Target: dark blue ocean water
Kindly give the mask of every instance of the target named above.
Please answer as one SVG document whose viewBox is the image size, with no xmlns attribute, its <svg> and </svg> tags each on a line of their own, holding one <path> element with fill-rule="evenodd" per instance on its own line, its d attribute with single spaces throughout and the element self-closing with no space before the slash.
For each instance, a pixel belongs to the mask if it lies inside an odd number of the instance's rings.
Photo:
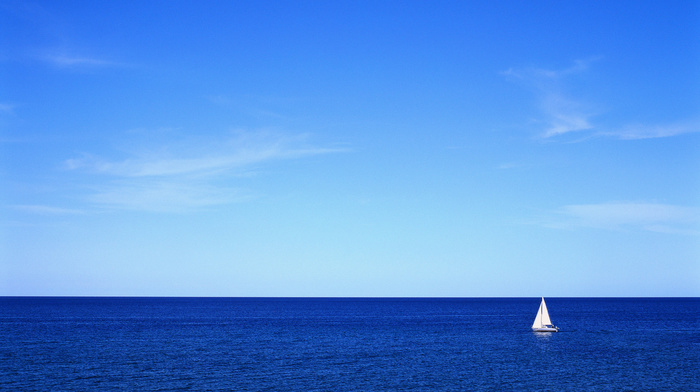
<svg viewBox="0 0 700 392">
<path fill-rule="evenodd" d="M 539 305 L 540 298 L 458 299 L 254 299 L 232 298 L 30 298 L 0 297 L 0 391 L 94 391 L 117 390 L 149 391 L 204 390 L 297 391 L 524 390 L 547 391 L 578 390 L 603 391 L 700 391 L 700 299 L 616 299 L 546 298 L 552 320 L 563 332 L 552 334 L 534 333 L 529 330 Z"/>
</svg>

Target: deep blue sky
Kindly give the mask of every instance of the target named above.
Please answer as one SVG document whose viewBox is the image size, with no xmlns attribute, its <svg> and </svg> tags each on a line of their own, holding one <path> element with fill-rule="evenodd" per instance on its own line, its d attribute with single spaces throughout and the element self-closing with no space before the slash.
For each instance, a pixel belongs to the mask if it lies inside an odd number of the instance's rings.
<svg viewBox="0 0 700 392">
<path fill-rule="evenodd" d="M 205 1 L 33 2 L 0 0 L 0 295 L 362 296 L 699 296 L 700 288 L 700 7 L 697 1 L 651 2 L 371 1 Z"/>
</svg>

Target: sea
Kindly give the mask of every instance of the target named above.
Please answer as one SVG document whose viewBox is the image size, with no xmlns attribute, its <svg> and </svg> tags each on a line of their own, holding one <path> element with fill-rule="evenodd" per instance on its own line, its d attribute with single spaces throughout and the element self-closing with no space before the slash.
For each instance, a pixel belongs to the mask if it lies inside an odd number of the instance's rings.
<svg viewBox="0 0 700 392">
<path fill-rule="evenodd" d="M 11 391 L 700 391 L 700 298 L 546 298 L 551 319 L 561 330 L 557 333 L 534 333 L 530 328 L 540 304 L 540 298 L 222 298 L 0 297 L 0 391 Z"/>
</svg>

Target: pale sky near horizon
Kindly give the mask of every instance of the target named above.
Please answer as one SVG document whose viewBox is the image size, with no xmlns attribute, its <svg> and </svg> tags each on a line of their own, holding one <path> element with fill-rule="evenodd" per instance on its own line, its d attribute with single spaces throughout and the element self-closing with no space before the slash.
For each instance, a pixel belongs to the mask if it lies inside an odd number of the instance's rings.
<svg viewBox="0 0 700 392">
<path fill-rule="evenodd" d="M 0 1 L 0 295 L 273 296 L 700 296 L 700 4 L 696 1 L 570 2 L 470 1 Z"/>
</svg>

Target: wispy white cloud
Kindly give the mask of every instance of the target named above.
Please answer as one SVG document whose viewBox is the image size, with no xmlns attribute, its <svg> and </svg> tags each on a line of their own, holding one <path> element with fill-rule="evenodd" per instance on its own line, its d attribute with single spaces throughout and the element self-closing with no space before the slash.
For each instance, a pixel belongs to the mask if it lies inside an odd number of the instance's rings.
<svg viewBox="0 0 700 392">
<path fill-rule="evenodd" d="M 522 167 L 522 164 L 520 164 L 516 162 L 503 162 L 497 166 L 497 168 L 503 170 L 507 170 L 514 169 Z"/>
<path fill-rule="evenodd" d="M 292 136 L 273 132 L 236 132 L 228 137 L 205 140 L 184 140 L 168 142 L 130 153 L 122 160 L 111 160 L 88 154 L 81 157 L 65 160 L 64 167 L 68 170 L 89 174 L 97 184 L 92 186 L 93 192 L 87 197 L 88 201 L 100 207 L 138 210 L 167 211 L 187 210 L 248 200 L 251 196 L 249 192 L 232 184 L 234 179 L 243 177 L 261 165 L 319 155 L 347 151 L 341 148 L 316 147 L 310 144 L 307 135 Z"/>
<path fill-rule="evenodd" d="M 600 55 L 584 59 L 575 60 L 571 66 L 561 69 L 549 69 L 533 67 L 521 68 L 511 68 L 503 72 L 504 75 L 518 79 L 531 86 L 537 88 L 544 89 L 546 85 L 550 85 L 558 80 L 568 76 L 581 73 L 587 71 L 592 63 L 601 59 Z"/>
<path fill-rule="evenodd" d="M 142 179 L 114 180 L 96 187 L 96 191 L 87 197 L 88 201 L 102 208 L 159 212 L 184 212 L 219 205 L 245 201 L 252 198 L 250 192 L 238 188 L 212 185 L 206 181 L 183 178 L 166 178 L 156 181 L 149 181 Z"/>
<path fill-rule="evenodd" d="M 656 203 L 634 202 L 611 202 L 609 203 L 566 205 L 554 211 L 552 215 L 543 222 L 545 226 L 553 228 L 571 229 L 578 228 L 592 228 L 612 230 L 631 229 L 670 233 L 700 235 L 700 208 Z"/>
<path fill-rule="evenodd" d="M 10 207 L 15 210 L 20 211 L 31 214 L 44 215 L 76 215 L 83 214 L 85 211 L 78 210 L 45 205 L 14 205 Z"/>
<path fill-rule="evenodd" d="M 0 102 L 0 113 L 5 113 L 10 114 L 8 113 L 13 113 L 15 106 L 15 105 L 7 103 Z"/>
<path fill-rule="evenodd" d="M 541 105 L 543 113 L 547 116 L 548 127 L 541 136 L 548 138 L 578 131 L 591 130 L 593 126 L 590 121 L 592 114 L 585 111 L 580 103 L 553 92 L 548 92 L 542 99 Z"/>
<path fill-rule="evenodd" d="M 288 116 L 284 115 L 282 111 L 271 110 L 271 108 L 287 105 L 294 102 L 294 99 L 279 97 L 251 96 L 251 95 L 234 98 L 222 95 L 207 96 L 207 98 L 210 102 L 217 106 L 242 112 L 253 117 L 276 120 L 289 120 Z"/>
<path fill-rule="evenodd" d="M 128 66 L 128 64 L 115 59 L 108 55 L 95 53 L 94 50 L 78 48 L 79 45 L 67 43 L 60 46 L 31 50 L 27 54 L 32 60 L 41 62 L 47 65 L 59 68 L 68 69 L 90 69 L 112 67 L 123 67 Z"/>
<path fill-rule="evenodd" d="M 40 59 L 52 65 L 59 67 L 96 67 L 119 66 L 122 64 L 93 56 L 87 56 L 72 54 L 61 53 L 59 54 L 53 53 L 51 54 L 47 54 L 40 56 Z"/>
<path fill-rule="evenodd" d="M 591 119 L 594 114 L 587 104 L 570 96 L 565 91 L 565 80 L 572 75 L 580 74 L 588 70 L 592 62 L 599 58 L 591 58 L 584 60 L 577 60 L 569 67 L 560 70 L 536 68 L 512 69 L 503 72 L 504 75 L 521 83 L 535 92 L 542 117 L 541 121 L 545 123 L 545 128 L 541 133 L 541 137 L 550 138 L 570 133 L 592 129 Z"/>
<path fill-rule="evenodd" d="M 15 23 L 15 35 L 24 35 L 41 37 L 42 41 L 54 43 L 49 46 L 28 46 L 19 51 L 4 51 L 0 55 L 0 60 L 27 60 L 38 61 L 53 66 L 63 68 L 87 68 L 121 66 L 125 64 L 106 58 L 103 54 L 111 49 L 102 46 L 98 48 L 86 46 L 84 40 L 74 34 L 79 29 L 50 7 L 25 1 L 1 2 L 0 7 L 6 16 Z M 102 52 L 102 55 L 94 52 Z"/>
<path fill-rule="evenodd" d="M 306 144 L 307 135 L 289 136 L 267 132 L 245 133 L 240 132 L 233 136 L 222 140 L 196 141 L 178 145 L 174 142 L 169 145 L 161 145 L 149 150 L 139 152 L 122 160 L 106 160 L 93 155 L 86 155 L 80 158 L 69 159 L 64 163 L 67 169 L 83 169 L 97 173 L 121 177 L 162 177 L 186 175 L 212 176 L 223 173 L 230 173 L 238 169 L 248 169 L 257 164 L 274 161 L 302 158 L 308 156 L 341 152 L 346 150 L 341 148 L 331 148 L 311 146 Z"/>
<path fill-rule="evenodd" d="M 670 137 L 690 133 L 700 132 L 700 120 L 689 121 L 666 124 L 647 125 L 641 124 L 626 126 L 620 129 L 606 132 L 600 132 L 601 135 L 618 138 L 624 140 L 632 140 Z"/>
<path fill-rule="evenodd" d="M 99 66 L 110 65 L 114 63 L 103 60 L 95 58 L 73 56 L 61 55 L 59 56 L 47 56 L 45 59 L 52 63 L 59 66 L 79 66 L 83 65 L 90 66 Z"/>
<path fill-rule="evenodd" d="M 535 93 L 539 112 L 537 122 L 545 124 L 539 136 L 544 139 L 550 139 L 572 134 L 579 134 L 584 133 L 585 138 L 600 137 L 616 138 L 622 140 L 630 140 L 671 137 L 689 133 L 700 132 L 700 119 L 673 122 L 665 124 L 631 124 L 620 127 L 597 123 L 592 120 L 599 114 L 593 103 L 586 102 L 567 91 L 568 80 L 577 75 L 584 75 L 600 57 L 595 57 L 584 60 L 577 60 L 569 67 L 561 69 L 528 68 L 518 69 L 510 69 L 502 73 L 507 77 L 520 83 Z"/>
</svg>

